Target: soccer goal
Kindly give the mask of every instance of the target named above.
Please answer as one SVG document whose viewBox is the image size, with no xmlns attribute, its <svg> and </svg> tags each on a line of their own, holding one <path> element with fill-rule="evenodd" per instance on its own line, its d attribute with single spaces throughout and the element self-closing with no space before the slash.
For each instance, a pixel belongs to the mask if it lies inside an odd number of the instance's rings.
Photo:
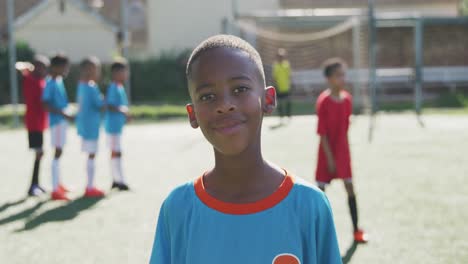
<svg viewBox="0 0 468 264">
<path fill-rule="evenodd" d="M 287 52 L 287 57 L 290 62 L 292 70 L 292 93 L 294 101 L 314 102 L 319 93 L 326 88 L 326 81 L 323 75 L 321 67 L 324 61 L 330 58 L 339 57 L 346 61 L 348 67 L 347 78 L 349 89 L 353 96 L 353 104 L 355 113 L 363 113 L 371 109 L 370 94 L 368 88 L 368 69 L 367 65 L 368 57 L 367 30 L 368 31 L 367 21 L 361 10 L 350 10 L 344 13 L 332 15 L 328 14 L 312 14 L 304 10 L 289 10 L 256 17 L 240 17 L 229 27 L 230 33 L 241 36 L 253 45 L 258 50 L 262 57 L 268 82 L 272 83 L 271 72 L 278 48 L 284 48 Z"/>
</svg>

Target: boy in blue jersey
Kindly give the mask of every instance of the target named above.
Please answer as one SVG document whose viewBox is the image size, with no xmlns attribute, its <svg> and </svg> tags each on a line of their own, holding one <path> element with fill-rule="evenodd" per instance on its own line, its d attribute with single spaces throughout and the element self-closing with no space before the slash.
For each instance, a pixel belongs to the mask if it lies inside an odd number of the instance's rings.
<svg viewBox="0 0 468 264">
<path fill-rule="evenodd" d="M 104 101 L 102 95 L 96 82 L 97 82 L 100 76 L 101 69 L 99 60 L 94 57 L 90 57 L 83 60 L 80 65 L 80 79 L 77 91 L 77 99 L 79 110 L 76 119 L 76 123 L 79 136 L 82 138 L 82 150 L 88 154 L 88 158 L 86 166 L 87 176 L 88 181 L 84 196 L 87 197 L 103 197 L 105 193 L 95 187 L 94 188 L 95 165 L 95 156 L 98 149 L 98 142 L 101 116 L 101 112 L 104 108 Z"/>
<path fill-rule="evenodd" d="M 126 61 L 122 59 L 114 62 L 111 66 L 111 74 L 112 82 L 107 89 L 106 98 L 107 110 L 105 118 L 105 127 L 109 146 L 111 150 L 111 173 L 113 178 L 112 189 L 117 188 L 118 190 L 125 191 L 129 190 L 129 188 L 124 177 L 121 161 L 122 152 L 121 147 L 121 136 L 123 128 L 126 122 L 129 121 L 130 117 L 128 106 L 128 102 L 124 87 L 124 84 L 128 78 L 128 69 Z"/>
<path fill-rule="evenodd" d="M 59 162 L 66 139 L 67 128 L 68 124 L 67 120 L 73 121 L 73 117 L 66 112 L 68 101 L 67 93 L 62 79 L 68 74 L 69 68 L 69 59 L 64 55 L 58 54 L 50 59 L 50 77 L 47 81 L 42 97 L 42 101 L 45 109 L 49 112 L 49 125 L 51 133 L 51 143 L 53 148 L 55 148 L 55 152 L 51 167 L 52 177 L 52 183 L 53 191 L 51 195 L 53 200 L 68 200 L 66 193 L 68 190 L 61 184 L 60 177 L 60 166 Z"/>
<path fill-rule="evenodd" d="M 273 87 L 266 88 L 262 62 L 256 50 L 246 42 L 234 36 L 218 35 L 205 40 L 193 52 L 187 64 L 187 76 L 192 103 L 186 106 L 192 128 L 199 128 L 213 147 L 215 159 L 214 167 L 195 180 L 175 189 L 166 199 L 161 208 L 150 263 L 157 264 L 182 263 L 205 264 L 253 264 L 263 263 L 284 264 L 341 263 L 331 209 L 323 192 L 264 159 L 261 150 L 261 130 L 263 115 L 272 113 L 276 104 L 276 93 Z"/>
</svg>

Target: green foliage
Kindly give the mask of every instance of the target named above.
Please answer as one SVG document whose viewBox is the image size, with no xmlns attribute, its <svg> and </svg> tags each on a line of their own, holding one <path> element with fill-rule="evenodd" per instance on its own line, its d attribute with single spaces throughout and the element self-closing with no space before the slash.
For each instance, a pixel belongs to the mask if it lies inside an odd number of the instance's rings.
<svg viewBox="0 0 468 264">
<path fill-rule="evenodd" d="M 10 103 L 10 85 L 9 52 L 7 46 L 2 45 L 0 48 L 0 104 Z M 17 55 L 17 61 L 31 61 L 35 53 L 33 49 L 29 47 L 28 43 L 21 42 L 16 43 Z"/>
<path fill-rule="evenodd" d="M 187 102 L 189 98 L 187 90 L 187 83 L 185 75 L 185 66 L 188 55 L 188 52 L 184 52 L 179 54 L 169 53 L 163 54 L 156 58 L 152 58 L 142 61 L 131 61 L 131 78 L 132 100 L 139 102 L 170 102 L 174 103 Z"/>
<path fill-rule="evenodd" d="M 183 105 L 166 104 L 158 105 L 148 105 L 133 105 L 130 107 L 130 111 L 135 121 L 157 121 L 170 119 L 175 118 L 186 118 L 186 113 L 185 106 Z M 6 127 L 12 124 L 13 114 L 13 108 L 9 105 L 7 106 L 0 107 L 0 127 Z M 18 110 L 19 116 L 22 121 L 25 111 L 24 105 L 19 105 Z"/>
<path fill-rule="evenodd" d="M 460 14 L 464 16 L 468 16 L 468 0 L 460 0 Z"/>
<path fill-rule="evenodd" d="M 434 102 L 433 106 L 436 107 L 455 108 L 464 107 L 468 107 L 468 95 L 464 94 L 465 93 L 457 92 L 459 93 L 455 93 L 445 94 L 441 96 Z"/>
</svg>

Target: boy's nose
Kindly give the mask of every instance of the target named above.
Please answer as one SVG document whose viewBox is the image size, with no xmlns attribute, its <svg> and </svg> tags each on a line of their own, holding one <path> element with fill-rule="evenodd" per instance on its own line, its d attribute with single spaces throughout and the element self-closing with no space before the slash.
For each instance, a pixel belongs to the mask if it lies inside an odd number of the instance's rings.
<svg viewBox="0 0 468 264">
<path fill-rule="evenodd" d="M 216 108 L 217 113 L 221 114 L 233 111 L 237 108 L 229 96 L 224 96 L 218 101 L 217 110 Z"/>
</svg>

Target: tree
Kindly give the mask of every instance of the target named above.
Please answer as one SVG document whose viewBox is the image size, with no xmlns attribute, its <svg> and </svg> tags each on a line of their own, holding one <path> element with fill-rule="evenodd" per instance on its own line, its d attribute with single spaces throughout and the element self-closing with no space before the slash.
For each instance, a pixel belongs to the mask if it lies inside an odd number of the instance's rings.
<svg viewBox="0 0 468 264">
<path fill-rule="evenodd" d="M 459 7 L 460 15 L 464 16 L 468 16 L 468 0 L 460 0 L 460 5 Z"/>
</svg>

